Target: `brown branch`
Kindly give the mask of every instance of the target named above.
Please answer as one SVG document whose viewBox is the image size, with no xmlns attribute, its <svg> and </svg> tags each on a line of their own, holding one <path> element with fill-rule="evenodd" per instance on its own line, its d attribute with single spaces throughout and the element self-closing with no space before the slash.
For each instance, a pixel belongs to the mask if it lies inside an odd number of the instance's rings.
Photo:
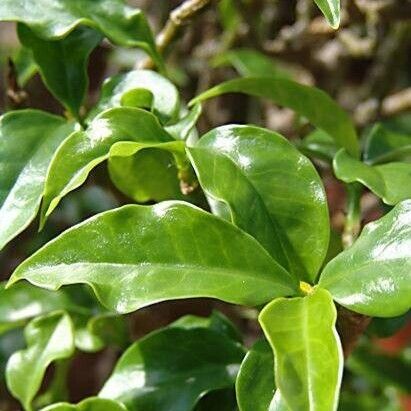
<svg viewBox="0 0 411 411">
<path fill-rule="evenodd" d="M 6 92 L 8 100 L 8 105 L 13 109 L 23 108 L 28 97 L 27 93 L 19 86 L 17 79 L 17 72 L 13 60 L 9 58 L 8 61 L 7 84 L 7 88 Z"/>
<path fill-rule="evenodd" d="M 358 341 L 367 328 L 371 321 L 371 317 L 370 317 L 353 312 L 341 306 L 337 306 L 338 317 L 337 318 L 337 330 L 341 340 L 344 356 L 347 359 L 351 353 L 354 349 L 358 342 Z"/>
<path fill-rule="evenodd" d="M 163 54 L 178 34 L 181 28 L 189 23 L 192 18 L 212 2 L 212 0 L 186 0 L 178 7 L 171 12 L 168 20 L 163 28 L 156 38 L 156 45 L 159 52 Z M 137 68 L 153 68 L 153 61 L 149 58 L 141 62 L 136 63 Z"/>
</svg>

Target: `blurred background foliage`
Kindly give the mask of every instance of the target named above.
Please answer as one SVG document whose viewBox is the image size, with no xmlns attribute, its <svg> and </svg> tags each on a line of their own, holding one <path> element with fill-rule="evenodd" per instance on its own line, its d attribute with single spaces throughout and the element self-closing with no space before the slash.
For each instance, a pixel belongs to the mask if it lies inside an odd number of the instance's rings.
<svg viewBox="0 0 411 411">
<path fill-rule="evenodd" d="M 283 76 L 324 89 L 348 111 L 364 137 L 376 122 L 380 122 L 387 132 L 411 136 L 411 0 L 342 0 L 342 25 L 336 32 L 328 26 L 312 0 L 215 0 L 180 31 L 179 35 L 166 51 L 168 75 L 178 87 L 186 101 L 213 85 L 236 76 L 265 75 Z M 347 364 L 341 398 L 340 411 L 398 411 L 411 409 L 411 336 L 410 313 L 402 317 L 388 320 L 374 319 Z M 104 167 L 98 167 L 89 178 L 86 186 L 66 197 L 41 233 L 37 232 L 38 220 L 0 253 L 0 280 L 6 280 L 16 265 L 46 242 L 68 227 L 92 215 L 131 201 L 109 184 Z M 279 108 L 268 102 L 259 102 L 246 96 L 230 95 L 206 102 L 198 127 L 200 133 L 226 123 L 255 123 L 277 131 L 294 141 L 309 155 L 315 150 L 318 135 L 302 141 L 311 131 L 306 122 L 287 109 Z M 18 44 L 14 24 L 0 24 L 0 112 L 27 107 L 34 107 L 62 114 L 61 107 L 45 88 L 33 65 L 30 57 Z M 186 314 L 208 315 L 215 307 L 231 318 L 244 333 L 247 344 L 251 344 L 261 333 L 256 323 L 256 311 L 240 309 L 210 300 L 203 299 L 162 303 L 140 311 L 128 317 L 131 336 L 135 339 Z M 108 76 L 137 67 L 147 66 L 146 56 L 140 50 L 124 49 L 104 41 L 91 55 L 88 71 L 90 82 L 86 106 L 91 107 L 98 97 L 101 84 Z M 119 355 L 119 349 L 107 348 L 97 354 L 79 354 L 69 368 L 69 397 L 75 402 L 98 391 Z M 334 231 L 329 252 L 329 259 L 341 249 L 340 234 L 344 217 L 344 190 L 333 176 L 329 164 L 316 153 L 315 162 L 325 182 Z M 11 352 L 23 346 L 21 330 L 11 330 L 0 337 L 0 411 L 19 410 L 18 406 L 7 394 L 3 380 L 5 363 Z M 128 3 L 144 10 L 156 34 L 161 30 L 173 9 L 182 2 L 174 0 L 135 0 Z M 374 196 L 366 194 L 362 201 L 365 223 L 381 215 L 384 207 Z M 206 409 L 207 397 L 199 409 Z"/>
</svg>

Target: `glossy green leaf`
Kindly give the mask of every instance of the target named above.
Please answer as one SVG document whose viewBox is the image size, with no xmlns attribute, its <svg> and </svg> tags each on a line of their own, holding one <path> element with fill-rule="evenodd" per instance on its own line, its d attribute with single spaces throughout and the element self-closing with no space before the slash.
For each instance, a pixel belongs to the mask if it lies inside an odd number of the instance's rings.
<svg viewBox="0 0 411 411">
<path fill-rule="evenodd" d="M 237 372 L 244 354 L 242 346 L 221 334 L 208 329 L 200 328 L 180 328 L 173 326 L 150 334 L 132 345 L 119 360 L 112 374 L 99 394 L 100 397 L 115 399 L 125 404 L 130 411 L 191 411 L 199 399 L 208 392 L 233 386 Z"/>
<path fill-rule="evenodd" d="M 190 104 L 197 103 L 222 94 L 237 92 L 268 99 L 279 105 L 287 107 L 295 111 L 299 114 L 307 118 L 312 124 L 330 135 L 340 147 L 346 148 L 349 153 L 355 157 L 359 157 L 359 146 L 355 129 L 353 124 L 347 113 L 333 100 L 323 91 L 314 87 L 303 85 L 290 80 L 268 77 L 247 77 L 228 81 L 220 84 L 204 92 L 192 100 Z"/>
<path fill-rule="evenodd" d="M 328 211 L 324 189 L 321 181 L 313 165 L 290 143 L 278 134 L 258 127 L 229 125 L 213 130 L 200 139 L 198 143 L 188 150 L 201 185 L 207 194 L 212 200 L 211 205 L 214 213 L 224 217 L 229 212 L 229 220 L 256 238 L 279 263 L 298 278 L 313 282 L 327 252 L 329 233 L 329 224 Z"/>
<path fill-rule="evenodd" d="M 101 112 L 107 109 L 123 105 L 127 105 L 122 98 L 129 92 L 134 91 L 142 95 L 145 91 L 149 91 L 153 97 L 153 107 L 154 113 L 164 122 L 177 119 L 180 106 L 179 94 L 175 86 L 167 79 L 154 71 L 146 70 L 134 70 L 127 73 L 117 75 L 106 80 L 103 85 L 101 95 L 99 101 L 89 115 L 89 119 L 93 118 Z"/>
<path fill-rule="evenodd" d="M 326 18 L 329 24 L 336 30 L 339 26 L 341 17 L 340 16 L 340 0 L 314 0 L 317 5 L 320 9 Z"/>
<path fill-rule="evenodd" d="M 44 224 L 46 218 L 55 208 L 63 197 L 76 188 L 83 184 L 92 169 L 109 158 L 113 148 L 115 156 L 130 155 L 141 149 L 152 147 L 165 143 L 181 146 L 183 142 L 176 142 L 160 125 L 154 115 L 141 109 L 124 107 L 125 108 L 114 108 L 102 113 L 91 122 L 87 130 L 74 133 L 60 146 L 53 159 L 48 172 L 41 212 L 41 224 Z M 115 143 L 123 143 L 115 148 Z M 123 144 L 126 142 L 132 142 L 137 144 Z M 127 189 L 133 190 L 134 186 Z M 154 180 L 153 184 L 158 183 Z"/>
<path fill-rule="evenodd" d="M 31 50 L 43 80 L 46 85 L 56 98 L 61 101 L 66 108 L 76 118 L 80 117 L 79 111 L 88 88 L 87 63 L 89 55 L 102 39 L 102 35 L 98 32 L 87 27 L 80 27 L 71 32 L 63 40 L 45 40 L 37 36 L 34 31 L 21 24 L 18 27 L 18 32 L 19 38 L 24 47 Z"/>
<path fill-rule="evenodd" d="M 268 411 L 274 395 L 275 390 L 274 371 L 274 363 L 273 352 L 268 343 L 264 340 L 260 340 L 254 344 L 248 352 L 241 365 L 236 382 L 236 388 L 237 400 L 240 411 Z"/>
<path fill-rule="evenodd" d="M 377 123 L 367 135 L 364 150 L 364 161 L 369 164 L 379 164 L 391 161 L 411 161 L 411 132 L 408 134 L 398 132 L 390 129 L 383 124 Z"/>
<path fill-rule="evenodd" d="M 382 388 L 389 386 L 394 387 L 405 393 L 411 392 L 411 362 L 407 362 L 400 357 L 396 356 L 390 356 L 374 352 L 367 346 L 357 348 L 349 358 L 347 365 L 348 369 L 357 375 L 362 375 L 370 382 Z"/>
<path fill-rule="evenodd" d="M 241 76 L 269 76 L 287 78 L 292 78 L 284 69 L 279 68 L 273 59 L 253 49 L 242 48 L 244 49 L 238 49 L 230 50 L 224 53 L 217 55 L 213 62 L 214 65 L 218 67 L 221 66 L 232 65 Z"/>
<path fill-rule="evenodd" d="M 366 226 L 354 244 L 327 264 L 320 278 L 320 285 L 329 290 L 335 300 L 340 304 L 352 310 L 366 315 L 380 317 L 394 317 L 402 314 L 411 309 L 411 201 L 409 200 L 398 204 L 393 210 L 380 219 Z"/>
<path fill-rule="evenodd" d="M 336 316 L 336 310 L 330 294 L 325 290 L 317 288 L 305 297 L 289 299 L 279 299 L 275 300 L 265 307 L 260 315 L 259 320 L 265 334 L 273 349 L 275 358 L 275 377 L 276 383 L 285 401 L 292 411 L 331 411 L 337 409 L 340 384 L 342 375 L 343 361 L 341 344 L 335 329 Z"/>
<path fill-rule="evenodd" d="M 97 29 L 107 36 L 111 41 L 122 46 L 131 47 L 140 47 L 152 55 L 158 64 L 162 64 L 155 47 L 153 36 L 146 19 L 141 11 L 127 6 L 123 0 L 38 0 L 34 2 L 30 0 L 22 0 L 17 2 L 13 0 L 2 0 L 0 4 L 0 21 L 14 21 L 26 24 L 35 32 L 37 36 L 46 40 L 60 39 L 68 34 L 79 25 L 85 25 Z"/>
<path fill-rule="evenodd" d="M 10 285 L 18 280 L 25 279 L 38 286 L 55 290 L 64 285 L 82 283 L 90 285 L 99 299 L 107 308 L 123 313 L 130 312 L 142 307 L 165 300 L 193 297 L 212 297 L 239 304 L 254 305 L 264 303 L 277 296 L 293 295 L 297 287 L 291 276 L 275 262 L 254 239 L 232 225 L 197 208 L 181 202 L 165 202 L 152 206 L 131 205 L 100 214 L 68 230 L 42 248 L 18 267 L 9 281 Z"/>
<path fill-rule="evenodd" d="M 11 328 L 23 325 L 32 318 L 58 310 L 65 310 L 84 315 L 91 313 L 91 308 L 74 299 L 69 293 L 62 291 L 52 292 L 38 288 L 26 283 L 20 283 L 9 289 L 5 289 L 5 284 L 3 281 L 0 285 L 0 334 Z M 76 294 L 80 291 L 76 289 Z"/>
<path fill-rule="evenodd" d="M 59 403 L 48 406 L 42 409 L 41 411 L 127 411 L 125 406 L 119 402 L 111 400 L 98 398 L 96 397 L 93 397 L 86 399 L 75 405 L 66 403 Z"/>
<path fill-rule="evenodd" d="M 74 340 L 72 323 L 68 315 L 60 312 L 56 312 L 42 317 L 38 317 L 30 322 L 25 330 L 25 337 L 27 344 L 27 348 L 17 352 L 12 356 L 8 362 L 6 372 L 6 379 L 8 388 L 13 395 L 21 402 L 25 410 L 32 410 L 31 403 L 36 394 L 40 388 L 47 367 L 54 361 L 70 357 L 74 351 Z"/>
<path fill-rule="evenodd" d="M 333 162 L 333 166 L 336 177 L 347 183 L 360 182 L 368 188 L 379 197 L 387 204 L 394 205 L 404 200 L 411 198 L 411 164 L 408 163 L 396 162 L 374 166 L 368 165 L 352 157 L 344 150 L 340 150 L 335 157 Z"/>
<path fill-rule="evenodd" d="M 47 169 L 54 153 L 59 145 L 73 131 L 73 124 L 66 123 L 63 118 L 55 116 L 36 110 L 24 110 L 8 113 L 0 118 L 0 249 L 4 247 L 7 243 L 26 228 L 35 217 L 39 208 L 43 192 Z"/>
</svg>

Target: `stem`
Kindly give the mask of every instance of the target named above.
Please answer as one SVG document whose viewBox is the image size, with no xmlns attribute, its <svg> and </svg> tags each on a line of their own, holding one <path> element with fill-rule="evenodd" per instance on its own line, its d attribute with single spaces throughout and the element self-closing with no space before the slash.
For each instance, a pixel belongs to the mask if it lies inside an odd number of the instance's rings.
<svg viewBox="0 0 411 411">
<path fill-rule="evenodd" d="M 358 236 L 361 226 L 361 209 L 360 205 L 361 193 L 362 190 L 360 185 L 356 183 L 346 185 L 347 195 L 347 211 L 343 234 L 342 235 L 342 240 L 344 248 L 350 247 Z"/>
<path fill-rule="evenodd" d="M 341 306 L 337 305 L 338 314 L 337 321 L 337 329 L 340 336 L 343 349 L 344 357 L 347 358 L 351 353 L 355 347 L 359 339 L 366 329 L 371 321 L 371 317 L 356 313 Z M 357 183 L 346 184 L 347 196 L 347 211 L 342 240 L 344 248 L 350 247 L 358 236 L 361 228 L 361 208 L 360 203 L 362 191 L 361 185 Z"/>
<path fill-rule="evenodd" d="M 187 24 L 193 17 L 211 3 L 212 0 L 186 0 L 178 7 L 171 12 L 168 20 L 163 28 L 156 38 L 156 45 L 159 52 L 164 53 L 167 48 L 177 35 L 180 30 L 180 28 Z M 151 58 L 149 58 L 138 64 L 138 68 L 153 68 L 153 62 Z"/>
</svg>

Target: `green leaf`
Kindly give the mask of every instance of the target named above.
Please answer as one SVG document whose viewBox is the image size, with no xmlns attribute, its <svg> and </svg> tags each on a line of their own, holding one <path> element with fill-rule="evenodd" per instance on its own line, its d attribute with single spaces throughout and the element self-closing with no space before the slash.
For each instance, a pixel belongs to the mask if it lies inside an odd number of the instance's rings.
<svg viewBox="0 0 411 411">
<path fill-rule="evenodd" d="M 333 166 L 336 177 L 347 183 L 360 182 L 368 188 L 379 197 L 387 204 L 394 205 L 404 200 L 411 198 L 411 165 L 407 163 L 396 162 L 375 166 L 368 165 L 352 157 L 342 149 L 336 155 L 333 162 Z"/>
<path fill-rule="evenodd" d="M 18 2 L 14 0 L 2 0 L 0 4 L 0 21 L 14 21 L 26 24 L 34 31 L 37 36 L 46 40 L 60 39 L 66 36 L 79 25 L 84 25 L 92 27 L 100 31 L 114 43 L 128 47 L 141 47 L 153 57 L 157 64 L 161 66 L 161 61 L 155 46 L 153 36 L 146 19 L 141 10 L 128 7 L 123 0 L 78 0 L 42 0 L 34 2 L 30 0 L 22 0 Z"/>
<path fill-rule="evenodd" d="M 65 403 L 59 403 L 48 406 L 42 409 L 41 411 L 127 411 L 125 406 L 119 402 L 111 400 L 99 398 L 95 397 L 85 399 L 76 405 Z"/>
<path fill-rule="evenodd" d="M 47 169 L 54 153 L 59 145 L 73 130 L 74 125 L 66 123 L 63 118 L 55 116 L 36 110 L 21 110 L 3 115 L 0 120 L 0 249 L 26 228 L 35 217 L 39 208 L 43 192 Z"/>
<path fill-rule="evenodd" d="M 208 329 L 200 328 L 179 328 L 174 326 L 152 333 L 135 343 L 126 351 L 117 364 L 112 374 L 99 394 L 100 397 L 115 399 L 125 404 L 130 411 L 191 411 L 200 398 L 208 392 L 233 386 L 238 369 L 244 353 L 242 346 L 221 334 Z"/>
<path fill-rule="evenodd" d="M 252 346 L 245 357 L 242 363 L 237 377 L 236 384 L 237 401 L 239 406 L 240 411 L 268 411 L 275 391 L 274 370 L 274 363 L 273 352 L 268 343 L 264 340 L 260 340 Z"/>
<path fill-rule="evenodd" d="M 234 49 L 218 55 L 213 59 L 213 65 L 217 67 L 222 66 L 232 65 L 241 76 L 269 76 L 285 78 L 292 78 L 284 69 L 279 68 L 274 60 L 267 56 L 253 49 L 241 48 L 243 49 Z"/>
<path fill-rule="evenodd" d="M 325 411 L 336 410 L 338 402 L 339 390 L 342 375 L 343 361 L 341 344 L 335 329 L 336 311 L 331 296 L 326 290 L 316 288 L 308 295 L 301 298 L 286 299 L 282 298 L 275 300 L 265 307 L 260 315 L 259 320 L 265 334 L 273 349 L 275 358 L 275 380 L 284 400 L 293 411 Z"/>
<path fill-rule="evenodd" d="M 192 315 L 187 315 L 180 318 L 171 324 L 170 327 L 175 327 L 187 329 L 196 328 L 205 328 L 224 335 L 229 338 L 241 344 L 243 343 L 241 334 L 234 324 L 226 317 L 219 312 L 214 310 L 209 317 L 203 317 Z"/>
<path fill-rule="evenodd" d="M 8 284 L 10 285 L 23 278 L 38 286 L 56 290 L 64 285 L 82 283 L 90 285 L 102 304 L 111 310 L 126 313 L 160 301 L 192 297 L 211 297 L 238 304 L 259 305 L 275 297 L 295 294 L 297 286 L 290 275 L 276 263 L 254 239 L 232 225 L 193 206 L 178 202 L 166 202 L 151 206 L 130 205 L 100 214 L 68 230 L 42 248 L 18 267 Z"/>
<path fill-rule="evenodd" d="M 36 62 L 34 61 L 33 54 L 31 50 L 24 47 L 21 47 L 17 52 L 13 58 L 13 62 L 15 66 L 17 74 L 17 81 L 20 87 L 24 87 L 29 80 L 37 73 L 38 69 Z"/>
<path fill-rule="evenodd" d="M 317 5 L 324 15 L 332 28 L 337 29 L 340 24 L 340 0 L 314 0 Z"/>
<path fill-rule="evenodd" d="M 47 367 L 54 361 L 70 357 L 74 351 L 74 340 L 72 323 L 68 315 L 60 312 L 56 312 L 42 317 L 38 317 L 30 322 L 25 329 L 25 337 L 27 344 L 27 348 L 17 352 L 12 355 L 8 362 L 6 372 L 6 379 L 8 388 L 13 395 L 21 402 L 25 410 L 32 410 L 31 403 L 36 394 L 40 388 Z"/>
<path fill-rule="evenodd" d="M 326 133 L 321 130 L 317 129 L 312 132 L 305 137 L 297 146 L 302 152 L 308 156 L 312 156 L 328 162 L 332 161 L 338 150 L 338 148 L 335 143 L 332 137 L 331 137 Z"/>
<path fill-rule="evenodd" d="M 0 334 L 12 328 L 18 327 L 23 325 L 32 318 L 58 310 L 65 310 L 83 315 L 90 314 L 92 308 L 84 305 L 72 298 L 71 295 L 64 291 L 52 292 L 38 288 L 26 283 L 20 283 L 9 289 L 5 289 L 5 284 L 3 281 L 0 285 Z M 77 294 L 81 290 L 76 290 Z"/>
<path fill-rule="evenodd" d="M 230 389 L 224 389 L 222 390 L 212 391 L 200 399 L 194 411 L 238 411 L 234 390 Z"/>
<path fill-rule="evenodd" d="M 391 161 L 411 161 L 411 134 L 405 134 L 394 131 L 380 123 L 377 123 L 367 135 L 364 150 L 364 161 L 369 164 L 379 164 Z"/>
<path fill-rule="evenodd" d="M 370 325 L 367 329 L 367 333 L 373 336 L 376 336 L 380 338 L 385 338 L 393 336 L 395 334 L 408 324 L 411 320 L 411 309 L 404 314 L 400 316 L 391 318 L 373 318 Z"/>
<path fill-rule="evenodd" d="M 22 329 L 19 328 L 17 329 L 10 330 L 5 333 L 0 334 L 0 389 L 2 389 L 4 378 L 5 380 L 5 371 L 7 362 L 11 355 L 16 351 L 24 348 L 24 338 Z"/>
<path fill-rule="evenodd" d="M 288 141 L 276 133 L 258 127 L 230 125 L 213 130 L 200 139 L 198 143 L 188 151 L 202 187 L 210 198 L 213 212 L 223 217 L 228 214 L 232 222 L 256 238 L 279 263 L 298 278 L 313 282 L 327 252 L 329 236 L 329 221 L 327 203 L 321 180 L 312 164 Z"/>
<path fill-rule="evenodd" d="M 88 87 L 87 66 L 88 58 L 91 52 L 98 44 L 102 38 L 100 33 L 87 27 L 80 27 L 71 32 L 63 40 L 45 40 L 37 36 L 34 31 L 19 23 L 18 30 L 19 38 L 24 47 L 31 50 L 43 80 L 47 87 L 57 99 L 61 101 L 68 111 L 76 118 L 80 117 L 79 111 L 85 97 Z"/>
<path fill-rule="evenodd" d="M 79 318 L 75 324 L 75 344 L 78 349 L 87 352 L 97 352 L 108 346 L 115 346 L 123 349 L 129 342 L 127 324 L 124 317 L 109 313 L 103 313 L 92 317 Z"/>
<path fill-rule="evenodd" d="M 175 123 L 165 127 L 166 131 L 173 136 L 176 140 L 180 140 L 189 141 L 195 133 L 195 125 L 202 112 L 202 108 L 200 104 L 196 104 L 191 110 L 187 112 Z"/>
<path fill-rule="evenodd" d="M 181 192 L 179 178 L 179 168 L 183 170 L 189 170 L 189 163 L 185 153 L 185 144 L 181 141 L 171 141 L 160 143 L 148 143 L 120 142 L 114 145 L 110 151 L 110 155 L 108 165 L 110 177 L 113 182 L 121 192 L 139 202 L 146 202 L 151 200 L 158 201 L 173 199 L 185 199 Z"/>
<path fill-rule="evenodd" d="M 411 392 L 411 381 L 410 377 L 411 373 L 411 362 L 406 362 L 400 357 L 389 356 L 377 353 L 370 349 L 370 347 L 359 347 L 350 355 L 347 366 L 350 371 L 358 375 L 361 375 L 374 384 L 379 387 L 384 388 L 388 386 L 394 387 L 405 393 Z"/>
<path fill-rule="evenodd" d="M 411 201 L 409 200 L 398 204 L 393 210 L 380 219 L 366 226 L 354 244 L 327 264 L 320 278 L 320 285 L 329 290 L 335 300 L 340 304 L 352 310 L 366 315 L 380 317 L 393 317 L 403 314 L 411 308 Z"/>
<path fill-rule="evenodd" d="M 163 123 L 177 119 L 180 106 L 180 101 L 178 92 L 175 86 L 167 79 L 154 71 L 146 70 L 134 70 L 124 74 L 120 74 L 106 80 L 103 85 L 100 98 L 94 109 L 90 113 L 88 117 L 90 120 L 103 111 L 107 109 L 124 105 L 125 101 L 122 102 L 122 98 L 128 93 L 132 91 L 137 91 L 140 95 L 147 91 L 151 92 L 153 99 L 153 106 L 154 114 L 158 116 Z"/>
<path fill-rule="evenodd" d="M 114 154 L 118 156 L 123 155 L 121 147 L 128 147 L 126 155 L 130 155 L 140 149 L 152 147 L 166 143 L 173 142 L 177 145 L 182 145 L 182 142 L 176 142 L 160 125 L 154 115 L 141 109 L 124 107 L 122 108 L 114 108 L 102 113 L 91 122 L 87 130 L 74 133 L 60 146 L 53 159 L 48 172 L 41 212 L 41 226 L 45 221 L 46 217 L 50 215 L 63 197 L 83 184 L 91 170 L 99 164 L 108 159 L 115 143 L 127 141 L 137 143 L 131 147 L 126 145 L 120 146 Z M 133 190 L 134 186 L 128 189 Z"/>
<path fill-rule="evenodd" d="M 223 94 L 237 92 L 268 99 L 279 105 L 292 109 L 309 120 L 312 124 L 330 135 L 340 147 L 346 148 L 349 153 L 355 157 L 359 157 L 359 146 L 355 129 L 353 124 L 346 112 L 322 90 L 297 83 L 290 80 L 268 77 L 250 77 L 231 80 L 220 84 L 206 91 L 195 98 L 189 103 L 192 104 Z"/>
</svg>

